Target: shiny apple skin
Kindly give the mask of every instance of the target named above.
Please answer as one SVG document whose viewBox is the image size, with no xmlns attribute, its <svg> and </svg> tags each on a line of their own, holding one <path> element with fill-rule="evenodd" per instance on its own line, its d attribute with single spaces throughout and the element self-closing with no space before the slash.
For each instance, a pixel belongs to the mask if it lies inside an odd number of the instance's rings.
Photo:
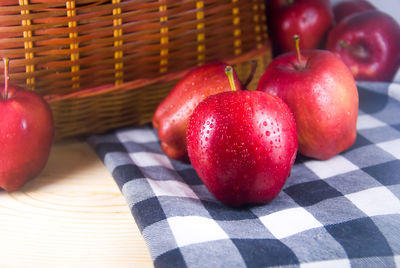
<svg viewBox="0 0 400 268">
<path fill-rule="evenodd" d="M 152 119 L 153 127 L 158 130 L 158 135 L 161 141 L 161 147 L 165 154 L 171 158 L 177 160 L 188 161 L 186 145 L 186 131 L 189 118 L 196 106 L 208 96 L 222 92 L 231 90 L 230 84 L 225 72 L 226 63 L 220 62 L 211 62 L 195 68 L 182 78 L 162 102 L 158 106 Z M 237 90 L 241 90 L 242 86 L 235 72 L 234 74 L 234 79 Z"/>
<path fill-rule="evenodd" d="M 23 186 L 25 182 L 36 177 L 40 173 L 47 163 L 51 147 L 53 141 L 54 131 L 52 113 L 47 103 L 43 98 L 32 92 L 13 86 L 8 86 L 8 99 L 4 101 L 3 94 L 0 97 L 0 140 L 1 147 L 0 154 L 0 187 L 10 192 L 17 190 Z M 2 92 L 5 86 L 0 86 Z"/>
<path fill-rule="evenodd" d="M 250 204 L 265 204 L 274 199 L 279 193 L 289 175 L 297 153 L 297 138 L 295 122 L 292 113 L 284 102 L 278 98 L 263 92 L 251 91 L 242 91 L 240 92 L 226 92 L 211 96 L 199 104 L 190 118 L 187 134 L 188 153 L 191 163 L 208 190 L 219 200 L 226 205 L 235 207 Z"/>
<path fill-rule="evenodd" d="M 392 81 L 393 77 L 400 66 L 400 26 L 392 17 L 378 10 L 372 10 L 350 16 L 337 25 L 329 34 L 327 42 L 326 48 L 339 56 L 352 72 L 356 80 L 361 81 Z M 351 48 L 341 45 L 342 40 L 351 46 Z"/>
<path fill-rule="evenodd" d="M 285 0 L 268 0 L 266 9 L 268 24 L 275 55 L 296 50 L 293 40 L 293 36 L 297 34 L 301 37 L 300 43 L 301 49 L 315 49 L 323 46 L 327 33 L 333 25 L 334 21 L 332 7 L 329 1 L 319 0 L 295 0 L 291 1 Z"/>
<path fill-rule="evenodd" d="M 355 14 L 370 10 L 375 10 L 376 8 L 369 2 L 365 0 L 345 0 L 347 1 L 342 1 L 333 6 L 333 11 L 336 23 L 340 22 L 347 17 L 352 15 Z"/>
<path fill-rule="evenodd" d="M 317 50 L 310 50 L 302 52 L 302 59 L 305 67 L 298 67 L 297 55 L 293 53 L 286 53 L 274 59 L 260 79 L 257 90 L 269 93 L 282 98 L 292 111 L 296 120 L 299 148 L 299 152 L 306 156 L 322 160 L 328 159 L 347 149 L 356 141 L 356 126 L 358 110 L 358 93 L 354 79 L 350 71 L 339 58 L 329 51 Z"/>
</svg>

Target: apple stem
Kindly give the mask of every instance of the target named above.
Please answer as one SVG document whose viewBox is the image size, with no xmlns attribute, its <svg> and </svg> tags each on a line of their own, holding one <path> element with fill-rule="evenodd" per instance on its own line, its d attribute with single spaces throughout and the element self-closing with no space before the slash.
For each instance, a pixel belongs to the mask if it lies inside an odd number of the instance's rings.
<svg viewBox="0 0 400 268">
<path fill-rule="evenodd" d="M 349 48 L 349 49 L 353 47 L 345 41 L 344 40 L 340 40 L 339 44 L 340 44 L 341 47 L 345 48 Z"/>
<path fill-rule="evenodd" d="M 347 42 L 343 40 L 340 40 L 339 43 L 339 45 L 343 48 L 350 50 L 353 54 L 362 59 L 364 59 L 368 58 L 368 51 L 362 46 L 357 46 L 350 44 Z"/>
<path fill-rule="evenodd" d="M 251 63 L 251 70 L 250 74 L 247 79 L 245 83 L 243 85 L 243 89 L 247 89 L 247 87 L 250 83 L 254 77 L 257 66 L 258 65 L 256 60 L 253 60 L 249 63 Z"/>
<path fill-rule="evenodd" d="M 296 34 L 296 35 L 293 36 L 294 42 L 295 42 L 295 46 L 296 50 L 297 58 L 298 61 L 300 66 L 304 66 L 303 65 L 300 49 L 300 36 Z"/>
<path fill-rule="evenodd" d="M 8 82 L 9 78 L 8 73 L 9 63 L 9 59 L 5 57 L 3 58 L 4 66 L 4 77 L 5 81 L 4 86 L 4 94 L 3 99 L 6 101 L 8 98 Z"/>
<path fill-rule="evenodd" d="M 225 72 L 228 77 L 229 81 L 232 91 L 237 91 L 234 81 L 233 74 L 233 70 L 232 66 L 229 66 L 229 65 L 225 67 Z"/>
</svg>

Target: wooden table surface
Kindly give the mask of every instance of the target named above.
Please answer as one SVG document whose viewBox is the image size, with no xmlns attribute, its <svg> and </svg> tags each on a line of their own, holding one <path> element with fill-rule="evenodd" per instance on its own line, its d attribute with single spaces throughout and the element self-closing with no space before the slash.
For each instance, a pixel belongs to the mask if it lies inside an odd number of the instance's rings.
<svg viewBox="0 0 400 268">
<path fill-rule="evenodd" d="M 149 252 L 126 203 L 118 188 L 110 174 L 91 148 L 84 141 L 76 139 L 54 144 L 46 167 L 38 177 L 28 183 L 18 191 L 10 193 L 0 190 L 0 267 L 153 267 Z"/>
</svg>

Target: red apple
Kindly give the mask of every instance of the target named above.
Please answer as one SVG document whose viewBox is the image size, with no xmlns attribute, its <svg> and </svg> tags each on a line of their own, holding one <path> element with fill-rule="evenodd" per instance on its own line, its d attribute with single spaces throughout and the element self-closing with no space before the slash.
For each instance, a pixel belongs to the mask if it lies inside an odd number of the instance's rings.
<svg viewBox="0 0 400 268">
<path fill-rule="evenodd" d="M 337 25 L 329 34 L 327 42 L 326 48 L 339 56 L 352 72 L 356 80 L 377 81 L 391 81 L 400 65 L 400 26 L 392 17 L 378 10 L 372 10 L 350 16 Z"/>
<path fill-rule="evenodd" d="M 5 60 L 5 83 L 0 90 L 0 142 L 1 146 L 0 155 L 0 187 L 8 191 L 14 191 L 23 186 L 25 182 L 37 176 L 45 166 L 47 162 L 53 138 L 53 121 L 51 111 L 46 101 L 41 97 L 33 92 L 24 90 L 18 87 L 8 85 L 8 73 L 7 60 Z"/>
<path fill-rule="evenodd" d="M 299 152 L 304 155 L 318 159 L 328 159 L 350 147 L 356 139 L 356 125 L 358 109 L 358 93 L 354 79 L 350 71 L 342 61 L 331 52 L 322 50 L 311 50 L 300 52 L 297 40 L 297 53 L 293 52 L 284 54 L 274 59 L 260 79 L 257 90 L 276 95 L 284 100 L 293 112 L 296 120 L 299 146 Z"/>
<path fill-rule="evenodd" d="M 186 131 L 189 118 L 193 111 L 200 102 L 210 95 L 230 90 L 230 85 L 225 73 L 226 64 L 222 62 L 211 62 L 200 67 L 196 67 L 180 80 L 165 99 L 160 103 L 155 112 L 152 122 L 155 129 L 158 129 L 158 135 L 161 141 L 161 146 L 165 154 L 171 158 L 179 160 L 187 160 Z M 235 73 L 234 78 L 236 87 L 240 89 L 243 88 Z"/>
<path fill-rule="evenodd" d="M 365 0 L 345 0 L 347 1 L 342 1 L 338 3 L 333 6 L 333 11 L 336 23 L 338 23 L 348 16 L 370 10 L 375 10 L 376 8 L 369 2 Z"/>
<path fill-rule="evenodd" d="M 295 122 L 292 113 L 284 102 L 278 98 L 263 92 L 251 91 L 229 91 L 210 96 L 201 102 L 194 111 L 190 119 L 187 131 L 187 142 L 189 158 L 195 170 L 210 192 L 223 203 L 229 206 L 239 206 L 247 204 L 261 204 L 269 202 L 277 196 L 290 174 L 291 168 L 294 162 L 297 150 L 297 138 Z"/>
<path fill-rule="evenodd" d="M 320 47 L 325 38 L 327 32 L 333 24 L 333 15 L 332 8 L 329 1 L 323 0 L 269 0 L 267 3 L 267 14 L 268 24 L 272 42 L 274 46 L 274 52 L 277 54 L 294 50 L 295 48 L 292 41 L 292 36 L 295 34 L 302 36 L 301 46 L 305 49 L 314 49 Z"/>
</svg>

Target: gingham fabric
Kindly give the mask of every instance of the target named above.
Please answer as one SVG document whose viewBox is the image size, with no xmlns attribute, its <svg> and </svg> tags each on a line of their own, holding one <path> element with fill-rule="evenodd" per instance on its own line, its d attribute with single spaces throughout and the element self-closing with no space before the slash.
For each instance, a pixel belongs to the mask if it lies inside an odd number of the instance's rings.
<svg viewBox="0 0 400 268">
<path fill-rule="evenodd" d="M 358 134 L 355 144 L 348 150 L 326 161 L 318 161 L 298 156 L 291 174 L 279 196 L 269 204 L 236 209 L 224 206 L 211 195 L 190 165 L 169 159 L 161 150 L 156 132 L 150 127 L 121 129 L 110 134 L 90 137 L 89 142 L 112 174 L 126 199 L 135 220 L 147 244 L 156 267 L 271 267 L 275 266 L 292 267 L 400 267 L 400 84 L 376 83 L 358 83 L 360 106 L 357 128 Z"/>
</svg>

